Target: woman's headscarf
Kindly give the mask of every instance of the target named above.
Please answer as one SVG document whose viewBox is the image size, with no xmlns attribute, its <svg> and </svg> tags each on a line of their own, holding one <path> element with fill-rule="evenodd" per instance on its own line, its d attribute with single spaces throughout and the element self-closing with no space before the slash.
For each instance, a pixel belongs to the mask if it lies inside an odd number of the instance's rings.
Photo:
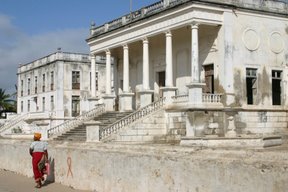
<svg viewBox="0 0 288 192">
<path fill-rule="evenodd" d="M 34 133 L 34 136 L 35 140 L 40 140 L 41 138 L 41 133 L 36 133 L 38 132 Z"/>
</svg>

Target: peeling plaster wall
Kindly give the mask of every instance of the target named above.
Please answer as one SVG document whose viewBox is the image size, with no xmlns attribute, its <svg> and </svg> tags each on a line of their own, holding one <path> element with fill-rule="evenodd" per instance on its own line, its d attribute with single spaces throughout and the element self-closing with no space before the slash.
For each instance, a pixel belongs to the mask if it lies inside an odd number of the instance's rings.
<svg viewBox="0 0 288 192">
<path fill-rule="evenodd" d="M 78 189 L 85 189 L 93 191 L 106 192 L 118 192 L 123 191 L 136 192 L 159 191 L 171 192 L 180 191 L 206 191 L 237 192 L 241 191 L 282 192 L 287 191 L 288 185 L 288 172 L 287 155 L 281 150 L 275 150 L 231 149 L 227 150 L 215 149 L 206 149 L 170 146 L 157 146 L 149 145 L 143 146 L 107 145 L 103 144 L 75 143 L 64 143 L 60 144 L 50 142 L 48 148 L 49 156 L 52 163 L 52 174 L 49 179 L 62 184 Z M 31 158 L 28 152 L 30 142 L 26 141 L 8 140 L 0 140 L 0 148 L 1 152 L 0 161 L 0 169 L 4 169 L 28 176 L 32 178 Z"/>
<path fill-rule="evenodd" d="M 285 28 L 287 28 L 288 21 L 287 18 L 282 18 L 278 17 L 258 15 L 250 13 L 246 13 L 237 11 L 230 15 L 233 17 L 233 30 L 231 31 L 233 34 L 233 61 L 234 85 L 236 101 L 236 105 L 244 106 L 247 102 L 246 97 L 246 68 L 253 68 L 257 69 L 257 77 L 258 81 L 257 86 L 257 96 L 255 100 L 255 105 L 266 106 L 272 106 L 272 91 L 271 78 L 272 80 L 271 71 L 274 70 L 281 70 L 283 75 L 282 78 L 282 82 L 287 82 L 286 66 L 288 62 L 287 57 L 288 37 Z M 286 87 L 285 89 L 282 83 L 282 94 L 283 102 L 285 105 L 286 92 L 285 94 Z"/>
</svg>

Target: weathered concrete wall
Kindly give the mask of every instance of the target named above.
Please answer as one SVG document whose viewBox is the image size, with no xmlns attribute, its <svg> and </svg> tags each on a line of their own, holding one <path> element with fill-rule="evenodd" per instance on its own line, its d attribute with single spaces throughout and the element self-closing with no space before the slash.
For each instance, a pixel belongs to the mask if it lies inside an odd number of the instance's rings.
<svg viewBox="0 0 288 192">
<path fill-rule="evenodd" d="M 287 148 L 279 149 L 274 151 L 270 149 L 258 150 L 247 150 L 201 149 L 173 146 L 141 146 L 113 145 L 78 143 L 64 144 L 49 143 L 49 156 L 53 159 L 54 165 L 55 181 L 79 189 L 88 189 L 103 192 L 110 192 L 127 191 L 131 192 L 164 191 L 169 191 L 173 192 L 177 191 L 200 192 L 207 191 L 236 192 L 240 191 L 251 192 L 282 192 L 287 191 L 288 185 L 288 163 Z M 26 141 L 8 140 L 0 140 L 0 169 L 5 169 L 32 177 L 31 158 L 28 153 L 28 149 L 30 142 Z"/>
</svg>

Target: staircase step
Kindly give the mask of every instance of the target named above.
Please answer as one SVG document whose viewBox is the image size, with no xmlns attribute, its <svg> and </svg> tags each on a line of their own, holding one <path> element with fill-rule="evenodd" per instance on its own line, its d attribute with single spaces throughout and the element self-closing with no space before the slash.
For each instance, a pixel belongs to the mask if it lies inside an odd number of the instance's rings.
<svg viewBox="0 0 288 192">
<path fill-rule="evenodd" d="M 106 127 L 121 119 L 130 114 L 132 113 L 130 112 L 108 112 L 94 118 L 95 121 L 98 121 L 102 123 L 99 125 L 100 129 L 104 127 Z M 77 127 L 70 130 L 54 139 L 57 140 L 70 140 L 74 141 L 79 140 L 86 140 L 86 128 L 84 124 L 82 124 Z"/>
</svg>

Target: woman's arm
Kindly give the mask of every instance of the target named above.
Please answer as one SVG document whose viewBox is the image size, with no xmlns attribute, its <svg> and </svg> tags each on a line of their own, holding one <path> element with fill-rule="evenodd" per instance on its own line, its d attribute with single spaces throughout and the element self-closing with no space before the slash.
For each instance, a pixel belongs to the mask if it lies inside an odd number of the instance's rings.
<svg viewBox="0 0 288 192">
<path fill-rule="evenodd" d="M 46 158 L 46 161 L 48 161 L 48 151 L 46 150 L 44 150 L 44 154 Z"/>
<path fill-rule="evenodd" d="M 33 149 L 29 148 L 29 152 L 32 157 L 33 151 Z"/>
</svg>

